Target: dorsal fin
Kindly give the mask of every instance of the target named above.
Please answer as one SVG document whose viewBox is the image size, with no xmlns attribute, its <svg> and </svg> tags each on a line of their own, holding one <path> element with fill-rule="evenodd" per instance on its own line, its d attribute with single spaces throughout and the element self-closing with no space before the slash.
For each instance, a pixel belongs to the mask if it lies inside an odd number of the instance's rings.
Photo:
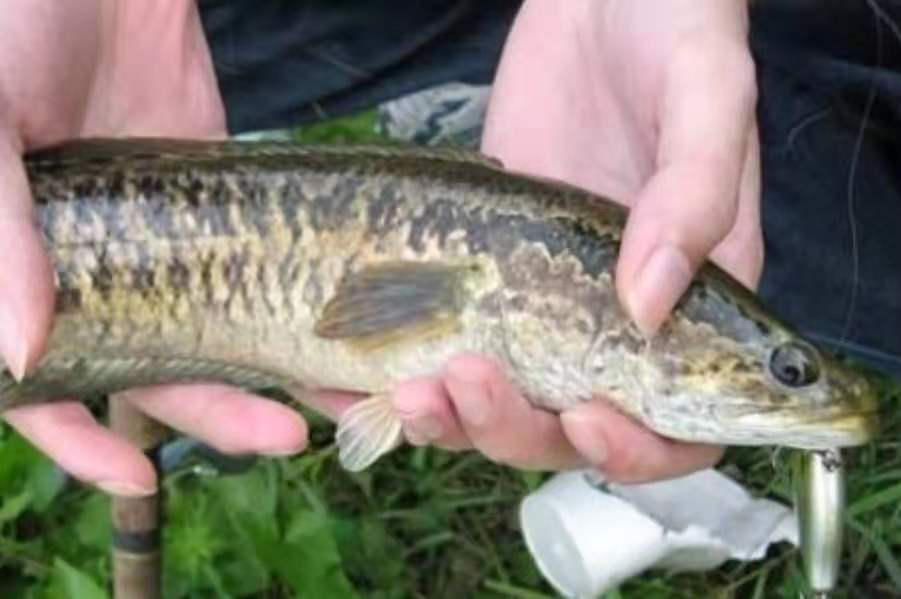
<svg viewBox="0 0 901 599">
<path fill-rule="evenodd" d="M 474 164 L 494 169 L 502 169 L 500 161 L 475 151 L 456 147 L 429 147 L 393 144 L 342 145 L 338 144 L 309 144 L 287 141 L 190 140 L 184 139 L 144 137 L 121 138 L 89 138 L 70 140 L 30 152 L 24 157 L 28 168 L 57 171 L 73 168 L 101 167 L 112 163 L 125 162 L 139 163 L 174 162 L 179 164 L 241 158 L 312 158 L 321 157 L 366 159 L 402 158 Z"/>
</svg>

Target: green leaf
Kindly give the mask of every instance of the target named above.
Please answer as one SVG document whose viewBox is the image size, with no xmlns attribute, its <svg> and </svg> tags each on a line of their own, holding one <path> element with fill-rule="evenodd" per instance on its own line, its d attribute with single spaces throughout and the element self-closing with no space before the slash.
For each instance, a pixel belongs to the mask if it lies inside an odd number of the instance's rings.
<svg viewBox="0 0 901 599">
<path fill-rule="evenodd" d="M 11 521 L 17 518 L 21 513 L 27 509 L 32 500 L 32 491 L 27 488 L 22 490 L 19 494 L 8 497 L 0 503 L 0 524 Z"/>
<path fill-rule="evenodd" d="M 93 493 L 88 495 L 81 505 L 74 526 L 78 543 L 83 547 L 88 546 L 99 552 L 108 552 L 112 538 L 111 502 L 109 496 L 99 493 Z"/>
<path fill-rule="evenodd" d="M 66 483 L 66 475 L 50 461 L 40 459 L 30 467 L 26 484 L 33 494 L 32 509 L 40 513 L 45 512 L 59 495 Z"/>
<path fill-rule="evenodd" d="M 264 549 L 265 559 L 284 581 L 292 587 L 298 599 L 336 597 L 351 599 L 359 597 L 344 573 L 340 557 L 328 515 L 310 511 L 296 512 L 287 531 L 284 545 L 281 549 L 273 548 Z"/>
<path fill-rule="evenodd" d="M 326 122 L 307 125 L 293 133 L 296 140 L 308 143 L 346 143 L 350 141 L 359 142 L 363 141 L 373 143 L 390 141 L 376 131 L 377 115 L 376 110 L 369 110 L 360 113 L 340 118 L 331 119 Z"/>
<path fill-rule="evenodd" d="M 65 483 L 65 475 L 45 456 L 18 434 L 8 433 L 0 442 L 0 495 L 7 489 L 28 489 L 31 494 L 31 503 L 28 507 L 39 512 L 45 511 L 62 489 Z"/>
<path fill-rule="evenodd" d="M 854 502 L 848 507 L 847 512 L 848 516 L 854 518 L 858 517 L 866 513 L 877 509 L 885 505 L 895 505 L 901 498 L 901 483 L 892 486 L 875 493 L 869 494 Z"/>
<path fill-rule="evenodd" d="M 60 558 L 55 558 L 47 596 L 50 599 L 108 599 L 107 593 L 93 580 L 86 574 Z"/>
</svg>

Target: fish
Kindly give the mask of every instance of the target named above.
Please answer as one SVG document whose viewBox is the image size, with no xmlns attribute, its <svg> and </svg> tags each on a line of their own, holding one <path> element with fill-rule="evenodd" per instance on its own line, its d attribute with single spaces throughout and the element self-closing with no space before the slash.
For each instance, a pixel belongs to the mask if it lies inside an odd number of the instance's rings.
<svg viewBox="0 0 901 599">
<path fill-rule="evenodd" d="M 515 172 L 477 151 L 395 145 L 312 145 L 283 141 L 250 142 L 139 138 L 68 140 L 27 154 L 24 161 L 35 204 L 35 217 L 55 272 L 55 319 L 43 359 L 20 380 L 5 369 L 0 375 L 0 410 L 62 398 L 101 398 L 128 388 L 166 383 L 221 382 L 249 389 L 280 387 L 296 402 L 318 389 L 340 389 L 365 396 L 337 420 L 335 439 L 341 464 L 349 471 L 362 471 L 405 442 L 401 422 L 390 403 L 392 388 L 403 380 L 439 373 L 451 357 L 467 351 L 491 358 L 532 405 L 558 414 L 587 401 L 606 401 L 642 425 L 667 438 L 702 443 L 818 449 L 856 446 L 869 442 L 878 433 L 878 399 L 870 379 L 775 316 L 754 293 L 712 262 L 704 264 L 660 331 L 651 337 L 641 333 L 616 297 L 614 274 L 628 209 L 618 202 L 562 182 Z"/>
</svg>

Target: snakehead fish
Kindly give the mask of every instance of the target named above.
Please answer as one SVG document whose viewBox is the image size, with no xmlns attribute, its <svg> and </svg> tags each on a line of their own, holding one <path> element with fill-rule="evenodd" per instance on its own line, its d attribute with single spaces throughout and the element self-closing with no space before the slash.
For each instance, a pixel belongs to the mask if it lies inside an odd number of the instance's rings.
<svg viewBox="0 0 901 599">
<path fill-rule="evenodd" d="M 814 346 L 768 312 L 749 291 L 711 263 L 703 268 L 660 333 L 646 339 L 617 302 L 613 274 L 626 213 L 620 205 L 567 185 L 512 173 L 479 154 L 450 149 L 312 146 L 283 143 L 210 142 L 155 139 L 71 141 L 30 154 L 25 159 L 41 228 L 56 274 L 56 315 L 47 353 L 36 369 L 18 382 L 7 371 L 0 376 L 0 409 L 63 397 L 95 397 L 133 386 L 175 382 L 218 381 L 250 388 L 276 385 L 294 394 L 322 387 L 368 394 L 339 420 L 336 439 L 342 464 L 350 470 L 363 469 L 402 442 L 401 424 L 388 399 L 392 384 L 439 371 L 451 356 L 468 350 L 493 358 L 533 404 L 557 412 L 588 400 L 608 401 L 647 427 L 669 438 L 721 444 L 827 448 L 864 444 L 876 433 L 876 395 L 865 377 Z"/>
</svg>

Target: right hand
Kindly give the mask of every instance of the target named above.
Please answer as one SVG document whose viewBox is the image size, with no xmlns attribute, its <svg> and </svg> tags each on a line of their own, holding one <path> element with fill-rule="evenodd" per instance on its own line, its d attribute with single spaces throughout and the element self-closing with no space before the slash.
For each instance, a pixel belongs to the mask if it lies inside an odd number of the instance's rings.
<svg viewBox="0 0 901 599">
<path fill-rule="evenodd" d="M 631 205 L 615 277 L 622 304 L 647 335 L 655 334 L 703 261 L 709 256 L 751 288 L 756 285 L 763 263 L 763 242 L 759 223 L 760 161 L 755 121 L 756 86 L 753 61 L 747 43 L 748 11 L 746 0 L 659 0 L 653 3 L 630 0 L 526 0 L 506 44 L 492 92 L 482 150 L 501 159 L 507 168 L 569 182 Z M 397 390 L 395 404 L 410 438 L 446 447 L 474 447 L 497 461 L 527 468 L 556 469 L 589 466 L 602 470 L 608 479 L 635 483 L 682 475 L 715 464 L 724 449 L 704 444 L 675 442 L 651 432 L 602 401 L 588 402 L 557 417 L 531 406 L 492 363 L 478 356 L 461 356 L 448 365 L 444 375 L 411 382 Z"/>
<path fill-rule="evenodd" d="M 5 0 L 0 32 L 0 257 L 0 353 L 9 369 L 19 375 L 33 368 L 42 357 L 52 324 L 54 291 L 52 268 L 34 223 L 32 201 L 21 158 L 23 152 L 72 137 L 133 135 L 219 137 L 225 134 L 224 110 L 195 4 L 191 2 L 84 0 Z M 220 385 L 191 385 L 129 390 L 123 398 L 164 424 L 200 439 L 222 451 L 282 455 L 300 452 L 306 444 L 306 426 L 299 414 L 287 406 Z M 75 477 L 115 494 L 137 496 L 154 493 L 157 483 L 153 467 L 141 451 L 98 424 L 83 405 L 73 400 L 9 410 L 0 416 Z"/>
</svg>

